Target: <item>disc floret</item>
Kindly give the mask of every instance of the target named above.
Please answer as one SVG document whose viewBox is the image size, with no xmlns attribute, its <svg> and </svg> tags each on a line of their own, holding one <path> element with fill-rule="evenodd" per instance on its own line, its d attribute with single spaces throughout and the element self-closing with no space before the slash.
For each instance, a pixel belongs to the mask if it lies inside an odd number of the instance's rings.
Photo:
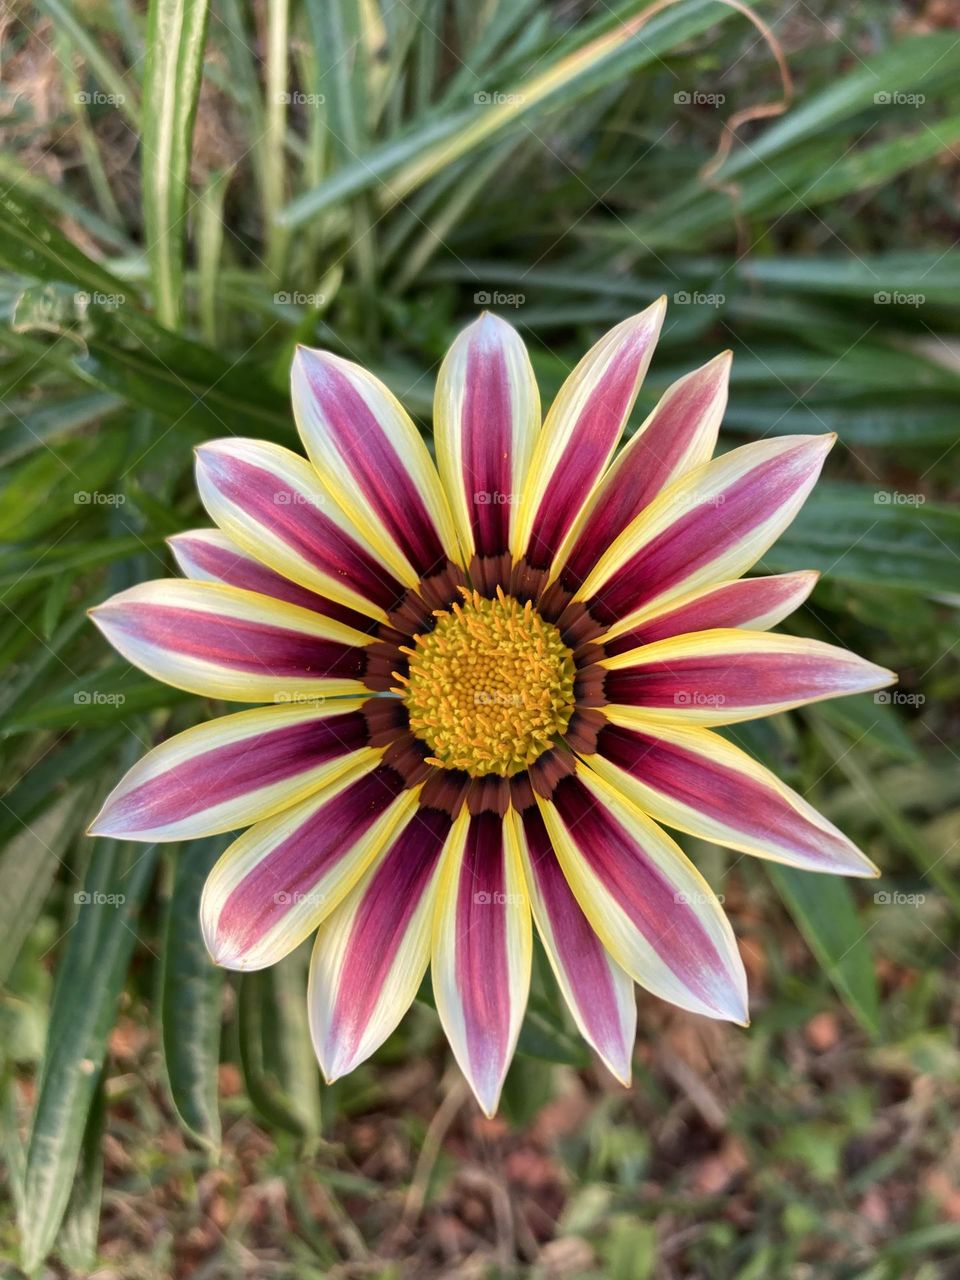
<svg viewBox="0 0 960 1280">
<path fill-rule="evenodd" d="M 402 648 L 409 661 L 408 676 L 399 676 L 412 730 L 434 752 L 429 762 L 445 768 L 463 770 L 475 777 L 491 774 L 508 777 L 524 770 L 564 734 L 574 709 L 575 661 L 556 627 L 543 619 L 528 601 L 524 605 L 498 588 L 493 600 L 464 588 L 462 601 L 437 612 L 434 630 L 415 636 L 413 645 Z"/>
</svg>

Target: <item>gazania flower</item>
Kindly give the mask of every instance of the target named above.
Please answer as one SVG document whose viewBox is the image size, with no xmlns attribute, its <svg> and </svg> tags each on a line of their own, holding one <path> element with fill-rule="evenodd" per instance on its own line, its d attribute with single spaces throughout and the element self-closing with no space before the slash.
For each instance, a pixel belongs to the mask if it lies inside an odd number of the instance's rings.
<svg viewBox="0 0 960 1280">
<path fill-rule="evenodd" d="M 485 1112 L 494 1112 L 524 1013 L 531 969 L 532 919 L 578 1028 L 615 1075 L 628 1081 L 635 1028 L 634 982 L 689 1011 L 746 1023 L 746 979 L 732 931 L 711 888 L 660 824 L 742 851 L 815 871 L 871 876 L 873 865 L 806 801 L 712 728 L 889 683 L 891 674 L 840 649 L 768 631 L 807 598 L 815 573 L 746 577 L 796 513 L 815 481 L 833 437 L 786 436 L 747 444 L 711 461 L 728 388 L 729 352 L 675 382 L 615 458 L 663 320 L 664 300 L 608 332 L 571 373 L 542 424 L 537 388 L 524 344 L 508 323 L 486 313 L 457 338 L 439 370 L 435 410 L 436 466 L 409 416 L 385 386 L 358 366 L 328 352 L 300 349 L 293 364 L 293 407 L 308 460 L 277 445 L 231 437 L 198 449 L 197 485 L 215 527 L 171 539 L 185 579 L 149 582 L 120 593 L 94 611 L 97 624 L 123 656 L 156 678 L 205 697 L 262 704 L 190 729 L 154 748 L 115 788 L 93 826 L 94 833 L 147 841 L 186 840 L 249 826 L 211 871 L 200 908 L 205 942 L 216 963 L 238 970 L 267 967 L 316 932 L 309 986 L 309 1015 L 317 1056 L 328 1080 L 353 1069 L 388 1037 L 413 999 L 430 964 L 438 1013 L 457 1059 Z"/>
</svg>

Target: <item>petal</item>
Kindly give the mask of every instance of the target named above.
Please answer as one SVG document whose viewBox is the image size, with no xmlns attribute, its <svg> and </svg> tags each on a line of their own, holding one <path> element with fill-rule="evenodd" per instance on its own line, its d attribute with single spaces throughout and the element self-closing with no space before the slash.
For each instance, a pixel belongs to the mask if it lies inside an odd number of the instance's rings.
<svg viewBox="0 0 960 1280">
<path fill-rule="evenodd" d="M 728 351 L 672 384 L 603 477 L 593 493 L 568 552 L 559 555 L 561 585 L 572 591 L 579 587 L 608 547 L 666 486 L 711 459 L 726 404 L 732 353 Z"/>
<path fill-rule="evenodd" d="M 146 841 L 165 841 L 194 839 L 244 827 L 289 807 L 361 760 L 374 761 L 381 754 L 370 749 L 367 721 L 360 709 L 367 699 L 343 699 L 323 705 L 274 706 L 239 712 L 183 731 L 155 748 L 134 765 L 108 797 L 88 834 Z"/>
<path fill-rule="evenodd" d="M 805 869 L 846 875 L 873 876 L 877 869 L 844 835 L 795 792 L 739 748 L 707 729 L 663 724 L 645 731 L 610 722 L 599 733 L 596 755 L 587 758 L 587 764 L 659 822 L 717 844 Z"/>
<path fill-rule="evenodd" d="M 312 956 L 308 998 L 311 1032 L 317 1056 L 328 1083 L 344 1075 L 370 1056 L 390 1035 L 414 999 L 429 963 L 436 883 L 443 850 L 453 822 L 441 809 L 417 808 L 382 857 L 320 927 Z"/>
<path fill-rule="evenodd" d="M 543 817 L 564 873 L 582 909 L 611 954 L 633 979 L 656 995 L 690 1011 L 745 1024 L 748 1019 L 746 977 L 733 933 L 715 894 L 672 839 L 619 791 L 578 761 L 576 774 L 559 782 L 550 801 L 537 797 Z"/>
<path fill-rule="evenodd" d="M 235 701 L 282 701 L 293 695 L 309 698 L 364 692 L 362 681 L 367 661 L 362 647 L 371 637 L 310 611 L 253 593 L 212 583 L 169 579 L 143 583 L 116 595 L 92 610 L 90 615 L 109 641 L 126 659 L 155 678 L 188 692 Z"/>
<path fill-rule="evenodd" d="M 664 296 L 644 311 L 613 328 L 590 350 L 566 380 L 546 417 L 538 439 L 514 523 L 514 558 L 524 557 L 531 568 L 548 569 L 575 523 L 577 516 L 613 453 L 631 411 L 662 327 L 666 302 Z"/>
<path fill-rule="evenodd" d="M 443 865 L 434 923 L 432 970 L 437 1011 L 458 1063 L 486 1115 L 494 1114 L 506 1073 L 516 1045 L 529 990 L 532 946 L 530 911 L 521 861 L 512 831 L 497 814 L 489 812 L 474 817 L 463 811 Z"/>
<path fill-rule="evenodd" d="M 577 593 L 577 599 L 586 603 L 595 620 L 607 626 L 655 602 L 659 604 L 704 586 L 741 576 L 763 555 L 793 518 L 816 481 L 835 435 L 808 437 L 793 436 L 751 443 L 736 449 L 691 472 L 667 488 L 612 544 Z"/>
<path fill-rule="evenodd" d="M 382 621 L 415 580 L 399 581 L 366 544 L 318 480 L 316 472 L 307 460 L 288 450 L 270 443 L 236 438 L 211 442 L 196 450 L 196 475 L 199 494 L 211 518 L 234 542 L 279 574 L 306 588 Z"/>
<path fill-rule="evenodd" d="M 417 797 L 396 771 L 383 763 L 373 767 L 366 759 L 300 803 L 252 827 L 225 851 L 207 878 L 199 910 L 204 941 L 213 960 L 226 968 L 248 970 L 263 968 L 281 959 L 303 941 L 338 904 L 390 841 L 397 827 L 412 811 Z"/>
<path fill-rule="evenodd" d="M 511 522 L 525 478 L 540 425 L 539 393 L 525 345 L 513 326 L 491 313 L 485 313 L 455 339 L 440 368 L 435 395 L 434 432 L 439 470 L 452 507 L 465 558 L 501 556 L 509 551 Z"/>
<path fill-rule="evenodd" d="M 604 694 L 607 703 L 622 707 L 629 720 L 640 725 L 651 719 L 707 725 L 721 725 L 763 716 L 815 701 L 880 688 L 897 679 L 894 674 L 840 648 L 813 639 L 754 631 L 720 629 L 673 637 L 603 660 L 599 665 L 605 669 Z"/>
<path fill-rule="evenodd" d="M 772 628 L 793 612 L 806 600 L 820 577 L 817 572 L 799 571 L 792 573 L 763 577 L 738 579 L 701 588 L 665 603 L 641 610 L 616 624 L 600 640 L 609 656 L 619 654 L 655 641 L 690 632 L 736 628 L 760 631 Z"/>
<path fill-rule="evenodd" d="M 565 878 L 538 809 L 530 808 L 517 820 L 535 920 L 554 974 L 579 1030 L 614 1075 L 626 1085 L 630 1082 L 637 1013 L 633 981 L 607 952 L 578 903 Z"/>
<path fill-rule="evenodd" d="M 416 427 L 395 397 L 381 382 L 359 366 L 327 352 L 298 347 L 292 370 L 292 392 L 294 413 L 303 442 L 325 486 L 390 570 L 405 583 L 441 570 L 448 561 L 460 562 L 454 523 L 435 466 Z"/>
<path fill-rule="evenodd" d="M 167 540 L 179 567 L 186 577 L 199 581 L 211 581 L 252 591 L 314 611 L 362 631 L 374 629 L 375 624 L 371 618 L 305 588 L 282 576 L 245 551 L 218 529 L 199 529 L 171 536 Z"/>
</svg>

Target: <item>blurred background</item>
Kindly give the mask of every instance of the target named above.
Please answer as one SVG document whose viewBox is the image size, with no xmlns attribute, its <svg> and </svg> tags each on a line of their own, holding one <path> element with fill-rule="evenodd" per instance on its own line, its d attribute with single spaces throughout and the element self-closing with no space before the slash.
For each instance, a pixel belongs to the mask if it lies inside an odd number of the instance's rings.
<svg viewBox="0 0 960 1280">
<path fill-rule="evenodd" d="M 958 763 L 960 544 L 956 447 L 960 425 L 960 14 L 951 0 L 779 0 L 752 8 L 701 0 L 652 7 L 585 0 L 40 0 L 0 10 L 0 605 L 0 1070 L 3 1082 L 0 1258 L 7 1273 L 115 1277 L 539 1277 L 926 1280 L 960 1275 L 960 1045 L 960 774 Z M 286 387 L 294 343 L 329 347 L 376 370 L 429 432 L 433 381 L 446 344 L 482 306 L 500 312 L 525 334 L 545 399 L 600 332 L 664 292 L 672 303 L 633 426 L 672 380 L 728 346 L 736 352 L 722 449 L 766 434 L 837 431 L 826 477 L 762 569 L 820 569 L 821 584 L 786 629 L 844 644 L 901 673 L 900 687 L 737 727 L 736 737 L 863 845 L 884 876 L 853 884 L 768 866 L 683 840 L 730 913 L 750 976 L 753 1022 L 747 1031 L 686 1015 L 642 993 L 633 1090 L 612 1083 L 579 1043 L 539 955 L 529 1012 L 499 1117 L 484 1121 L 457 1074 L 426 998 L 367 1066 L 322 1089 L 305 1026 L 305 953 L 241 980 L 209 964 L 195 924 L 201 883 L 227 838 L 176 848 L 88 841 L 82 831 L 104 794 L 145 747 L 222 709 L 149 681 L 106 648 L 84 610 L 122 587 L 172 571 L 164 537 L 204 523 L 192 482 L 192 446 L 229 433 L 296 443 Z"/>
</svg>

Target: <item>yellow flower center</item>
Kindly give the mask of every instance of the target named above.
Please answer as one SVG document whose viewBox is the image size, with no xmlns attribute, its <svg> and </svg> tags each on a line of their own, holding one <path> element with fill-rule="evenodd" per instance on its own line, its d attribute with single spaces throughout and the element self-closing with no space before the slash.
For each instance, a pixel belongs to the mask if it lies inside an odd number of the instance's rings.
<svg viewBox="0 0 960 1280">
<path fill-rule="evenodd" d="M 498 589 L 496 600 L 463 589 L 464 601 L 448 610 L 436 610 L 437 624 L 431 632 L 414 636 L 414 646 L 402 649 L 409 659 L 409 675 L 400 679 L 412 731 L 432 749 L 431 764 L 464 771 L 475 777 L 491 774 L 509 777 L 527 768 L 565 732 L 573 711 L 575 664 L 556 627 L 542 619 L 529 603 L 522 605 Z"/>
</svg>

